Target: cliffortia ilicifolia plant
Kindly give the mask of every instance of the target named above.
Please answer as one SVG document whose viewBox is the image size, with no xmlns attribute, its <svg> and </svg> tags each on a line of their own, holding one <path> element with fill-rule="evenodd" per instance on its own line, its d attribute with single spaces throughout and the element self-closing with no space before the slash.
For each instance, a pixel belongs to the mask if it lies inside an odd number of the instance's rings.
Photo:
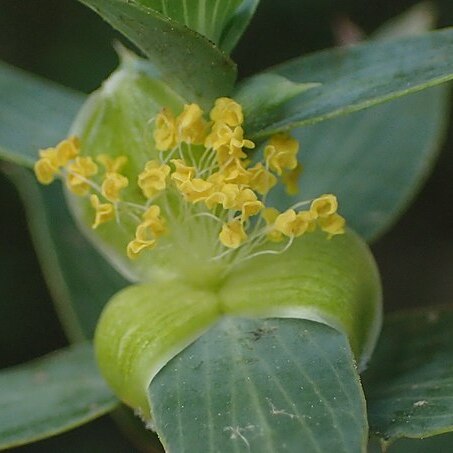
<svg viewBox="0 0 453 453">
<path fill-rule="evenodd" d="M 357 220 L 364 212 L 347 217 L 360 193 L 351 193 L 353 200 L 343 215 L 344 192 L 336 194 L 336 184 L 324 184 L 318 193 L 302 181 L 312 181 L 321 166 L 328 174 L 336 159 L 328 159 L 319 167 L 304 164 L 314 150 L 304 144 L 304 134 L 293 130 L 453 79 L 452 30 L 446 30 L 327 52 L 287 63 L 236 84 L 236 67 L 228 56 L 258 5 L 253 1 L 218 2 L 83 0 L 142 50 L 149 59 L 142 59 L 119 46 L 120 66 L 84 103 L 65 138 L 63 130 L 58 144 L 43 143 L 37 160 L 27 159 L 42 186 L 62 179 L 68 207 L 86 238 L 129 283 L 106 303 L 97 323 L 94 344 L 98 367 L 113 393 L 157 433 L 168 452 L 197 451 L 365 451 L 368 435 L 365 401 L 357 372 L 365 370 L 381 329 L 381 287 L 377 268 L 365 242 L 351 229 L 356 226 L 368 237 L 375 235 L 395 216 L 395 206 L 408 196 L 406 192 L 383 203 L 388 211 L 367 231 Z M 401 179 L 409 191 L 415 186 L 422 172 L 415 171 Z M 435 124 L 424 139 L 433 141 L 439 129 Z"/>
</svg>

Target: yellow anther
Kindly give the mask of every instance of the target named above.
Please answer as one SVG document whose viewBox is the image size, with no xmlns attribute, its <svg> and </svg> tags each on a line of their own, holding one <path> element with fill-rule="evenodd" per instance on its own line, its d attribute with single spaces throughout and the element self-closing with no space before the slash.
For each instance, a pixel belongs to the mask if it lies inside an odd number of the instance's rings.
<svg viewBox="0 0 453 453">
<path fill-rule="evenodd" d="M 148 230 L 153 236 L 157 238 L 165 234 L 166 230 L 166 223 L 165 219 L 160 216 L 160 207 L 156 205 L 152 205 L 145 212 L 142 217 L 144 221 L 141 223 L 142 227 Z M 139 231 L 137 228 L 137 239 L 143 239 L 143 236 L 139 235 Z"/>
<path fill-rule="evenodd" d="M 101 188 L 102 195 L 108 200 L 113 203 L 119 201 L 120 195 L 121 190 L 127 187 L 129 183 L 128 178 L 118 173 L 110 172 L 106 174 L 106 175 Z"/>
<path fill-rule="evenodd" d="M 151 198 L 166 188 L 167 181 L 166 183 L 167 178 L 170 173 L 170 166 L 163 164 L 156 160 L 151 160 L 146 163 L 145 168 L 143 172 L 139 174 L 138 179 L 138 184 L 146 198 Z"/>
<path fill-rule="evenodd" d="M 302 235 L 308 231 L 313 231 L 315 225 L 312 217 L 308 211 L 304 211 L 297 213 L 292 209 L 289 209 L 277 217 L 274 224 L 275 229 L 283 234 L 288 237 L 298 237 Z"/>
<path fill-rule="evenodd" d="M 299 194 L 299 180 L 302 173 L 302 167 L 298 162 L 297 167 L 292 170 L 283 173 L 282 177 L 282 181 L 285 187 L 287 194 L 293 196 Z"/>
<path fill-rule="evenodd" d="M 287 134 L 278 134 L 270 138 L 268 145 L 265 147 L 264 154 L 266 160 L 266 164 L 279 175 L 281 175 L 284 169 L 289 170 L 295 169 L 298 163 L 297 159 L 297 155 L 299 148 L 299 142 Z"/>
<path fill-rule="evenodd" d="M 184 182 L 178 187 L 181 192 L 186 200 L 193 203 L 204 201 L 211 195 L 214 188 L 213 184 L 209 182 L 199 178 L 195 178 Z"/>
<path fill-rule="evenodd" d="M 196 171 L 195 167 L 187 166 L 182 159 L 174 159 L 170 161 L 175 167 L 175 171 L 171 174 L 171 178 L 174 182 L 177 188 L 180 189 L 181 184 L 191 180 L 194 176 Z"/>
<path fill-rule="evenodd" d="M 242 223 L 238 220 L 234 220 L 224 224 L 221 231 L 219 235 L 219 239 L 222 244 L 226 247 L 234 249 L 238 248 L 247 238 L 247 235 L 245 231 Z"/>
<path fill-rule="evenodd" d="M 264 167 L 261 163 L 257 163 L 256 165 L 248 170 L 249 176 L 249 186 L 254 190 L 259 193 L 263 195 L 269 192 L 270 189 L 274 187 L 277 183 L 277 178 Z"/>
<path fill-rule="evenodd" d="M 149 250 L 153 249 L 156 245 L 156 239 L 146 240 L 134 239 L 128 243 L 127 248 L 127 256 L 132 260 L 138 258 L 139 254 L 145 250 Z"/>
<path fill-rule="evenodd" d="M 97 165 L 95 163 L 91 157 L 76 157 L 75 161 L 68 166 L 67 185 L 70 190 L 75 194 L 80 196 L 84 196 L 89 192 L 90 186 L 88 182 L 89 178 L 97 173 L 98 169 Z"/>
<path fill-rule="evenodd" d="M 167 109 L 163 109 L 156 117 L 155 121 L 154 138 L 156 145 L 157 150 L 161 151 L 165 151 L 173 149 L 177 144 L 177 131 L 176 120 L 174 116 L 171 111 Z"/>
<path fill-rule="evenodd" d="M 243 123 L 244 119 L 241 105 L 234 101 L 233 99 L 225 97 L 217 99 L 213 108 L 210 113 L 210 118 L 216 123 L 222 123 L 232 127 L 240 126 Z"/>
<path fill-rule="evenodd" d="M 119 173 L 123 169 L 129 159 L 125 156 L 112 157 L 107 154 L 102 154 L 97 156 L 96 160 L 104 167 L 106 173 Z"/>
<path fill-rule="evenodd" d="M 311 203 L 310 212 L 314 219 L 328 217 L 337 212 L 338 206 L 337 198 L 331 194 L 324 194 L 317 198 Z"/>
<path fill-rule="evenodd" d="M 46 185 L 50 184 L 54 181 L 55 177 L 59 170 L 59 168 L 53 164 L 52 160 L 48 158 L 41 158 L 36 162 L 34 166 L 34 170 L 36 177 L 40 183 Z"/>
<path fill-rule="evenodd" d="M 220 168 L 219 173 L 223 175 L 224 180 L 226 183 L 230 183 L 242 185 L 249 185 L 251 175 L 246 169 L 241 160 L 233 158 L 228 163 Z"/>
<path fill-rule="evenodd" d="M 99 227 L 98 226 L 111 220 L 115 217 L 115 211 L 114 206 L 110 203 L 100 203 L 99 199 L 97 195 L 90 195 L 90 201 L 92 206 L 95 210 L 95 218 L 91 228 L 95 229 Z"/>
<path fill-rule="evenodd" d="M 344 234 L 345 230 L 345 225 L 346 223 L 344 218 L 338 214 L 334 213 L 326 217 L 319 218 L 318 223 L 321 229 L 327 233 L 329 240 L 333 236 L 337 235 Z"/>
<path fill-rule="evenodd" d="M 268 230 L 267 237 L 270 241 L 275 242 L 280 242 L 284 239 L 282 233 L 274 228 L 274 224 L 280 213 L 277 209 L 271 207 L 269 208 L 264 208 L 261 213 L 261 215 L 265 221 L 268 226 Z"/>
<path fill-rule="evenodd" d="M 241 221 L 244 222 L 251 216 L 258 214 L 264 206 L 262 202 L 258 200 L 256 194 L 250 189 L 242 189 L 238 194 L 235 200 L 235 208 L 241 211 Z"/>
<path fill-rule="evenodd" d="M 203 117 L 203 112 L 197 104 L 184 105 L 184 110 L 177 118 L 176 123 L 178 134 L 178 138 L 180 142 L 185 142 L 191 144 L 200 145 L 204 143 L 206 137 L 207 123 Z"/>
<path fill-rule="evenodd" d="M 224 209 L 232 209 L 236 204 L 236 199 L 240 191 L 238 184 L 224 184 L 216 188 L 217 187 L 213 187 L 212 192 L 204 201 L 208 209 L 212 209 L 218 204 L 222 205 Z"/>
</svg>

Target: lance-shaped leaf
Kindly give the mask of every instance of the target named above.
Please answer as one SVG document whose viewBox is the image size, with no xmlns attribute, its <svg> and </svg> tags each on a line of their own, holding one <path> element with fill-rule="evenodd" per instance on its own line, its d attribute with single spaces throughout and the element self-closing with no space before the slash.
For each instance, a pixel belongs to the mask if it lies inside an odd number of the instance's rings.
<svg viewBox="0 0 453 453">
<path fill-rule="evenodd" d="M 370 425 L 373 432 L 382 439 L 385 444 L 402 437 L 423 438 L 453 430 L 453 312 L 449 307 L 438 308 L 434 308 L 392 315 L 386 319 L 380 341 L 370 366 L 364 377 L 367 396 Z"/>
<path fill-rule="evenodd" d="M 6 159 L 25 166 L 31 167 L 36 159 L 38 149 L 54 145 L 66 135 L 72 122 L 84 99 L 83 95 L 26 73 L 3 63 L 0 63 L 0 158 Z"/>
<path fill-rule="evenodd" d="M 266 71 L 278 74 L 298 83 L 319 82 L 322 86 L 310 90 L 284 105 L 269 125 L 268 119 L 253 118 L 253 128 L 248 128 L 248 134 L 258 139 L 263 138 L 277 132 L 286 131 L 304 125 L 313 124 L 343 114 L 355 111 L 448 81 L 453 79 L 453 55 L 451 51 L 453 44 L 453 29 L 446 29 L 417 36 L 382 42 L 373 42 L 352 47 L 323 51 L 306 57 L 298 58 Z"/>
<path fill-rule="evenodd" d="M 166 450 L 180 453 L 202 451 L 208 453 L 261 452 L 265 453 L 302 451 L 308 453 L 332 451 L 346 453 L 364 451 L 367 443 L 367 424 L 364 398 L 348 342 L 344 335 L 324 325 L 305 320 L 285 319 L 256 320 L 235 318 L 225 318 L 197 341 L 172 360 L 158 375 L 151 384 L 149 391 L 157 430 Z"/>
<path fill-rule="evenodd" d="M 61 351 L 18 367 L 0 371 L 0 450 L 27 443 L 66 431 L 107 413 L 118 405 L 118 401 L 112 394 L 99 374 L 95 364 L 91 346 L 85 344 Z"/>
<path fill-rule="evenodd" d="M 114 27 L 122 33 L 146 54 L 159 71 L 161 78 L 190 102 L 196 102 L 208 109 L 214 99 L 223 95 L 228 95 L 231 91 L 236 78 L 236 66 L 224 53 L 206 38 L 181 24 L 146 6 L 138 0 L 79 0 L 93 9 Z"/>
</svg>

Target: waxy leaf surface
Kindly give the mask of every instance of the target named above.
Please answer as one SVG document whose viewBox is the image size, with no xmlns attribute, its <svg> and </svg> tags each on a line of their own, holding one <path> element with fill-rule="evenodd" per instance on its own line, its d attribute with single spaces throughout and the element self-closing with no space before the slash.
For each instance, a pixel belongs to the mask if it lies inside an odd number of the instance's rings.
<svg viewBox="0 0 453 453">
<path fill-rule="evenodd" d="M 0 450 L 23 444 L 54 435 L 85 423 L 110 411 L 118 405 L 118 401 L 108 388 L 97 370 L 91 346 L 83 344 L 50 355 L 20 366 L 0 371 Z"/>
<path fill-rule="evenodd" d="M 362 392 L 352 355 L 346 337 L 327 326 L 306 320 L 282 319 L 255 320 L 235 318 L 226 318 L 172 360 L 154 379 L 149 390 L 156 426 L 164 446 L 174 453 L 201 451 L 208 453 L 251 452 L 267 453 L 300 451 L 302 444 L 304 453 L 331 451 L 348 453 L 364 451 L 367 441 L 367 425 Z"/>
<path fill-rule="evenodd" d="M 428 309 L 391 315 L 386 319 L 380 341 L 369 368 L 364 375 L 370 426 L 372 432 L 388 443 L 401 437 L 422 438 L 446 432 L 453 431 L 453 311 L 448 307 L 440 308 L 435 307 Z"/>
</svg>

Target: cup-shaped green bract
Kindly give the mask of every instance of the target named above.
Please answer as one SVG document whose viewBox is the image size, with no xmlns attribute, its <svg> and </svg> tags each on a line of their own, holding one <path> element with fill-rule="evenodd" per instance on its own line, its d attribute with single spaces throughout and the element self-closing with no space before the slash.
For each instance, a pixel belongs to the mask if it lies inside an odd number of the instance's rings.
<svg viewBox="0 0 453 453">
<path fill-rule="evenodd" d="M 148 387 L 153 378 L 166 363 L 224 316 L 263 318 L 281 317 L 309 319 L 327 324 L 347 334 L 360 367 L 365 365 L 375 345 L 381 324 L 381 286 L 376 266 L 367 246 L 355 233 L 349 231 L 345 234 L 328 240 L 324 234 L 316 233 L 296 239 L 289 250 L 283 254 L 258 256 L 238 266 L 217 287 L 196 285 L 182 279 L 144 284 L 130 287 L 113 297 L 103 312 L 96 332 L 95 343 L 98 362 L 105 378 L 121 399 L 141 413 L 145 419 L 152 415 L 152 402 L 148 401 Z"/>
</svg>

